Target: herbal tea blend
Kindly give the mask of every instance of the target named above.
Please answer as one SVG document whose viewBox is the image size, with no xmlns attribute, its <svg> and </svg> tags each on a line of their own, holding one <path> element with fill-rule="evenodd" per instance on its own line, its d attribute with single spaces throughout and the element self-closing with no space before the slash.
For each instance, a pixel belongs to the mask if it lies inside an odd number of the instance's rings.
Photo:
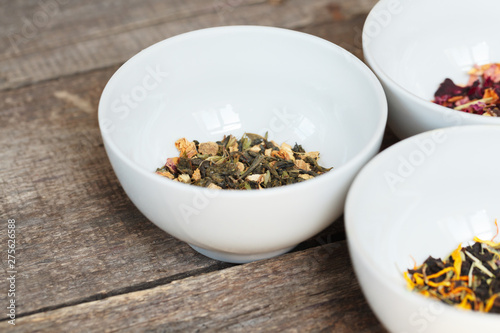
<svg viewBox="0 0 500 333">
<path fill-rule="evenodd" d="M 445 303 L 464 309 L 494 313 L 500 313 L 500 242 L 486 241 L 475 237 L 473 245 L 462 248 L 460 244 L 445 261 L 430 257 L 420 266 L 403 273 L 409 289 L 429 297 L 438 299 Z"/>
<path fill-rule="evenodd" d="M 469 81 L 466 86 L 456 85 L 449 77 L 443 81 L 435 93 L 433 102 L 440 105 L 453 109 L 479 115 L 496 117 L 500 116 L 500 102 L 499 98 L 500 92 L 500 63 L 493 63 L 480 66 L 476 65 L 469 71 Z"/>
<path fill-rule="evenodd" d="M 178 140 L 174 143 L 180 154 L 179 157 L 168 158 L 164 166 L 157 169 L 156 173 L 172 180 L 204 187 L 219 189 L 259 189 L 275 187 L 301 182 L 312 178 L 329 171 L 332 168 L 324 168 L 318 165 L 319 152 L 306 152 L 297 142 L 293 148 L 284 142 L 280 146 L 273 141 L 268 141 L 267 136 L 263 137 L 257 134 L 245 133 L 239 141 L 233 135 L 225 136 L 221 141 L 200 143 L 195 140 L 191 142 L 184 138 Z"/>
</svg>

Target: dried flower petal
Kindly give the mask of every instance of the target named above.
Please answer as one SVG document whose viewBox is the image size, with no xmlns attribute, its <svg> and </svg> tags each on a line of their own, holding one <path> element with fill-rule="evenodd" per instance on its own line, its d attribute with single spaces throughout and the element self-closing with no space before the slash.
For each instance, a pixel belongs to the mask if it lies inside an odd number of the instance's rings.
<svg viewBox="0 0 500 333">
<path fill-rule="evenodd" d="M 500 68 L 499 64 L 487 64 L 488 67 L 484 69 L 483 74 L 483 76 L 485 80 L 489 79 L 493 82 L 499 82 L 500 80 Z"/>
<path fill-rule="evenodd" d="M 175 178 L 172 173 L 171 173 L 168 171 L 157 171 L 156 173 L 160 175 L 170 179 L 174 179 Z"/>
<path fill-rule="evenodd" d="M 248 176 L 245 179 L 248 181 L 252 181 L 260 184 L 260 183 L 264 181 L 265 174 L 253 174 Z"/>
<path fill-rule="evenodd" d="M 295 166 L 300 169 L 307 171 L 311 171 L 311 168 L 309 164 L 303 160 L 302 159 L 299 159 L 295 160 Z"/>
<path fill-rule="evenodd" d="M 187 174 L 182 174 L 177 177 L 177 179 L 181 182 L 186 183 L 190 183 L 191 179 L 189 175 Z"/>
<path fill-rule="evenodd" d="M 319 158 L 319 152 L 317 151 L 311 151 L 313 152 L 308 152 L 304 153 L 303 157 L 304 161 L 307 157 L 309 157 L 317 161 Z"/>
<path fill-rule="evenodd" d="M 210 183 L 207 187 L 207 188 L 212 189 L 221 189 L 223 188 L 213 183 Z"/>
<path fill-rule="evenodd" d="M 499 99 L 499 97 L 496 92 L 492 89 L 491 88 L 487 88 L 484 92 L 483 97 L 483 99 L 488 99 L 488 103 L 492 104 L 496 104 Z"/>
<path fill-rule="evenodd" d="M 259 144 L 253 146 L 248 150 L 255 153 L 259 153 L 261 150 L 262 146 Z"/>
<path fill-rule="evenodd" d="M 179 162 L 179 157 L 175 157 L 171 158 L 167 158 L 167 160 L 165 166 L 166 167 L 170 170 L 171 173 L 175 174 L 177 171 L 177 166 Z"/>
<path fill-rule="evenodd" d="M 209 155 L 213 156 L 217 155 L 219 149 L 219 145 L 217 143 L 213 142 L 203 142 L 205 143 L 200 143 L 199 146 L 198 150 L 200 154 L 205 155 Z"/>
<path fill-rule="evenodd" d="M 474 237 L 475 244 L 464 248 L 460 245 L 444 260 L 429 257 L 423 264 L 404 273 L 404 278 L 409 289 L 426 296 L 438 299 L 448 304 L 452 304 L 459 308 L 470 310 L 485 312 L 500 313 L 500 302 L 498 296 L 500 296 L 500 253 L 495 249 L 500 247 L 499 243 Z"/>
<path fill-rule="evenodd" d="M 201 173 L 199 168 L 198 168 L 193 172 L 192 179 L 193 181 L 197 181 L 201 179 Z"/>
<path fill-rule="evenodd" d="M 230 135 L 226 145 L 226 150 L 227 148 L 229 152 L 234 152 L 238 151 L 238 142 L 236 138 L 234 136 Z"/>
<path fill-rule="evenodd" d="M 435 93 L 433 102 L 440 105 L 460 111 L 487 116 L 496 117 L 500 114 L 500 100 L 499 96 L 500 92 L 500 64 L 494 63 L 480 66 L 476 65 L 469 71 L 470 76 L 466 86 L 456 85 L 452 80 L 448 78 L 443 81 Z"/>
<path fill-rule="evenodd" d="M 245 165 L 241 162 L 237 162 L 236 165 L 237 170 L 241 172 L 242 174 L 245 170 Z"/>
<path fill-rule="evenodd" d="M 176 148 L 179 150 L 181 157 L 184 156 L 188 158 L 190 158 L 198 154 L 195 143 L 189 141 L 185 138 L 178 139 L 175 143 Z"/>
<path fill-rule="evenodd" d="M 280 153 L 286 161 L 287 160 L 295 160 L 294 155 L 294 153 L 291 146 L 283 142 L 280 148 Z"/>
</svg>

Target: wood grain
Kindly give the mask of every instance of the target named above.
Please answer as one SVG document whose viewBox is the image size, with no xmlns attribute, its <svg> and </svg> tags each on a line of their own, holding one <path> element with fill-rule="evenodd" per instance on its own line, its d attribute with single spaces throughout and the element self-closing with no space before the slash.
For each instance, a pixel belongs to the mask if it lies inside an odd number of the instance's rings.
<svg viewBox="0 0 500 333">
<path fill-rule="evenodd" d="M 287 0 L 283 1 L 251 0 L 126 0 L 118 2 L 97 0 L 81 1 L 55 0 L 18 1 L 0 0 L 0 209 L 2 221 L 13 218 L 17 220 L 17 299 L 18 331 L 194 331 L 207 329 L 213 331 L 245 331 L 257 329 L 288 331 L 300 331 L 379 332 L 383 331 L 364 301 L 352 272 L 344 242 L 345 237 L 342 218 L 318 235 L 302 243 L 292 253 L 275 259 L 239 266 L 221 263 L 199 255 L 188 246 L 156 228 L 129 201 L 115 177 L 104 150 L 97 123 L 97 104 L 104 85 L 119 65 L 143 48 L 167 37 L 191 30 L 219 25 L 250 24 L 285 27 L 317 35 L 338 44 L 362 58 L 360 33 L 365 16 L 377 0 Z M 11 327 L 5 320 L 8 313 L 0 312 L 0 331 Z M 0 228 L 0 244 L 6 244 L 6 228 Z M 0 304 L 6 304 L 7 294 L 0 291 Z M 7 290 L 6 279 L 0 279 L 0 290 Z M 1 274 L 6 275 L 6 262 L 2 261 Z M 393 142 L 389 132 L 385 147 Z M 49 18 L 43 23 L 43 12 Z M 29 25 L 39 24 L 30 31 Z"/>
<path fill-rule="evenodd" d="M 125 294 L 20 318 L 13 332 L 135 332 L 139 331 L 156 332 L 243 332 L 263 330 L 273 332 L 385 332 L 368 307 L 359 289 L 349 261 L 345 242 L 324 245 L 331 254 L 323 256 L 314 256 L 315 249 L 292 253 L 273 259 L 256 262 L 181 280 L 146 290 Z M 0 330 L 8 327 L 4 321 L 0 326 Z"/>
<path fill-rule="evenodd" d="M 341 18 L 344 22 L 357 15 L 366 14 L 377 0 L 352 1 L 346 0 L 288 0 L 279 5 L 273 5 L 263 0 L 212 0 L 169 1 L 155 0 L 148 1 L 134 0 L 112 2 L 95 0 L 82 2 L 76 2 L 64 0 L 52 0 L 24 2 L 15 2 L 3 0 L 0 13 L 0 89 L 13 88 L 54 78 L 120 64 L 142 49 L 168 37 L 192 30 L 214 26 L 243 24 L 266 25 L 297 29 L 320 24 Z M 53 4 L 53 13 L 43 7 L 39 3 Z M 46 12 L 47 23 L 43 24 L 37 17 L 42 17 Z"/>
<path fill-rule="evenodd" d="M 102 297 L 136 286 L 167 281 L 188 273 L 221 268 L 218 263 L 198 255 L 185 244 L 176 240 L 153 225 L 129 201 L 115 177 L 102 145 L 97 124 L 97 103 L 104 84 L 116 68 L 49 82 L 6 92 L 0 100 L 0 121 L 2 156 L 0 162 L 1 196 L 0 211 L 17 221 L 18 241 L 17 247 L 19 272 L 17 286 L 19 291 L 17 299 L 19 315 L 63 304 L 72 304 L 84 299 Z M 5 228 L 0 228 L 0 239 L 6 244 Z M 5 303 L 7 293 L 0 293 L 0 305 Z M 1 279 L 0 288 L 5 291 L 6 281 Z M 7 315 L 2 311 L 1 318 Z"/>
<path fill-rule="evenodd" d="M 143 216 L 128 199 L 115 177 L 104 150 L 97 125 L 97 103 L 103 87 L 116 68 L 103 70 L 7 91 L 0 100 L 0 144 L 3 149 L 0 161 L 1 196 L 0 209 L 3 213 L 3 219 L 14 218 L 18 221 L 18 264 L 20 268 L 17 286 L 19 290 L 17 301 L 19 315 L 77 303 L 89 299 L 96 299 L 136 289 L 145 288 L 187 276 L 228 266 L 198 255 L 188 246 L 158 229 Z M 301 245 L 299 249 L 317 246 L 344 238 L 342 221 Z M 0 227 L 0 244 L 6 243 L 6 229 Z M 0 292 L 0 304 L 5 303 L 7 295 Z M 0 290 L 7 287 L 6 280 L 1 279 Z M 7 315 L 1 312 L 0 319 Z M 4 265 L 2 274 L 8 269 Z"/>
</svg>

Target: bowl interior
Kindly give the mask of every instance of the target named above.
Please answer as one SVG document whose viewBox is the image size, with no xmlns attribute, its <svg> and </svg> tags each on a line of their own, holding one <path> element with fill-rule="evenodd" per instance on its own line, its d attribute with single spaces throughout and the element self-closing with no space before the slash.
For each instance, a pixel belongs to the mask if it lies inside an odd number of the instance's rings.
<svg viewBox="0 0 500 333">
<path fill-rule="evenodd" d="M 477 126 L 456 127 L 427 132 L 405 140 L 388 149 L 377 156 L 360 173 L 349 192 L 346 209 L 346 226 L 351 246 L 362 252 L 365 263 L 379 273 L 388 286 L 396 286 L 404 297 L 410 297 L 402 273 L 413 266 L 413 257 L 419 265 L 430 255 L 436 258 L 445 258 L 462 242 L 466 245 L 476 236 L 489 240 L 496 234 L 495 219 L 500 219 L 500 207 L 498 203 L 498 190 L 500 186 L 500 176 L 493 170 L 500 162 L 500 154 L 493 152 L 500 139 L 500 126 Z"/>
<path fill-rule="evenodd" d="M 283 29 L 260 27 L 225 27 L 201 30 L 170 38 L 144 50 L 124 64 L 109 81 L 101 99 L 99 118 L 101 129 L 108 144 L 140 167 L 152 171 L 164 164 L 166 158 L 179 155 L 173 143 L 181 137 L 202 142 L 220 140 L 225 133 L 240 136 L 246 132 L 263 134 L 268 131 L 269 138 L 279 143 L 302 144 L 307 151 L 321 151 L 321 165 L 339 167 L 362 150 L 385 124 L 385 97 L 377 80 L 361 61 L 333 44 L 316 37 Z"/>
<path fill-rule="evenodd" d="M 365 24 L 363 35 L 363 40 L 366 56 L 370 63 L 406 90 L 426 100 L 431 100 L 440 83 L 447 77 L 458 83 L 466 84 L 468 80 L 468 71 L 473 65 L 500 62 L 500 45 L 497 41 L 496 32 L 500 27 L 500 23 L 496 14 L 500 9 L 500 2 L 493 0 L 480 0 L 472 2 L 464 0 L 423 0 L 419 1 L 405 0 L 398 1 L 388 0 L 379 2 L 371 12 Z"/>
</svg>

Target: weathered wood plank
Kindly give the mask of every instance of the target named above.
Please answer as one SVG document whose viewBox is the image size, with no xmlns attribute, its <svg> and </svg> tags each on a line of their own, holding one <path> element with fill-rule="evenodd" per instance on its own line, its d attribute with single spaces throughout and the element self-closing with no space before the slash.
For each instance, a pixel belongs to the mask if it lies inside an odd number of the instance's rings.
<svg viewBox="0 0 500 333">
<path fill-rule="evenodd" d="M 234 1 L 218 0 L 214 1 L 198 0 L 183 1 L 179 0 L 150 0 L 146 1 L 124 0 L 119 2 L 90 0 L 86 1 L 51 0 L 40 1 L 28 0 L 15 2 L 7 0 L 0 0 L 0 9 L 1 25 L 3 34 L 0 39 L 0 59 L 31 53 L 45 49 L 51 49 L 67 45 L 73 45 L 81 41 L 114 34 L 118 32 L 132 31 L 147 26 L 151 26 L 161 23 L 218 11 L 227 12 L 233 7 L 249 5 L 266 2 L 266 0 L 242 0 Z"/>
<path fill-rule="evenodd" d="M 293 253 L 277 258 L 234 267 L 177 281 L 150 289 L 126 294 L 24 317 L 17 320 L 13 332 L 95 332 L 134 332 L 138 331 L 159 332 L 193 332 L 198 331 L 221 332 L 273 331 L 280 332 L 385 332 L 367 305 L 357 283 L 350 264 L 345 241 L 324 246 L 329 255 L 313 257 L 313 249 Z M 10 327 L 4 321 L 0 326 L 0 330 Z"/>
<path fill-rule="evenodd" d="M 18 293 L 17 301 L 19 315 L 79 302 L 83 300 L 103 297 L 174 280 L 181 276 L 214 270 L 225 266 L 197 254 L 188 246 L 164 233 L 147 220 L 126 197 L 113 172 L 103 148 L 97 124 L 97 103 L 103 87 L 116 68 L 103 70 L 3 92 L 0 101 L 0 143 L 1 149 L 0 170 L 0 208 L 3 220 L 16 219 L 18 239 L 17 247 L 19 272 L 17 283 Z M 338 224 L 300 246 L 301 249 L 335 241 L 344 237 L 342 223 Z M 0 228 L 0 244 L 6 244 L 6 228 Z M 0 290 L 7 290 L 7 280 L 0 279 Z M 7 293 L 0 293 L 0 304 L 5 304 Z M 2 275 L 6 276 L 6 262 L 2 260 Z M 1 312 L 0 319 L 7 315 Z"/>
<path fill-rule="evenodd" d="M 190 247 L 161 231 L 146 219 L 127 198 L 115 177 L 103 148 L 97 124 L 97 102 L 104 85 L 116 68 L 4 92 L 0 102 L 0 145 L 2 149 L 0 163 L 0 185 L 2 223 L 8 219 L 17 219 L 17 264 L 18 268 L 17 295 L 18 315 L 63 304 L 72 304 L 88 297 L 96 298 L 157 281 L 169 281 L 179 275 L 221 268 L 216 262 L 196 254 Z M 0 228 L 0 244 L 6 244 L 6 228 Z M 0 279 L 0 290 L 7 290 L 6 279 Z M 7 293 L 0 293 L 0 304 L 5 304 Z M 2 266 L 2 276 L 6 276 L 7 267 Z M 2 311 L 0 319 L 7 315 Z"/>
<path fill-rule="evenodd" d="M 312 26 L 307 26 L 298 30 L 312 34 L 330 41 L 342 47 L 362 60 L 363 60 L 362 41 L 361 37 L 362 35 L 362 29 L 367 13 L 358 13 L 354 14 L 347 20 L 342 17 L 337 16 L 342 15 L 336 7 L 329 7 L 333 18 L 337 17 L 336 19 L 320 24 Z"/>
<path fill-rule="evenodd" d="M 279 5 L 273 5 L 263 0 L 166 1 L 154 0 L 147 2 L 136 0 L 129 0 L 125 2 L 102 2 L 97 0 L 86 2 L 69 2 L 65 0 L 45 0 L 56 8 L 45 25 L 35 26 L 30 33 L 26 27 L 35 23 L 37 15 L 42 16 L 43 11 L 38 2 L 28 2 L 24 5 L 4 0 L 0 14 L 0 89 L 19 87 L 24 85 L 62 76 L 120 64 L 142 49 L 158 41 L 177 34 L 192 30 L 214 26 L 243 24 L 266 25 L 297 29 L 330 21 L 345 21 L 359 14 L 366 14 L 377 0 L 352 1 L 344 0 L 288 0 Z"/>
<path fill-rule="evenodd" d="M 115 178 L 104 151 L 97 124 L 97 104 L 104 85 L 119 64 L 142 48 L 168 36 L 198 28 L 226 24 L 254 24 L 273 25 L 298 29 L 333 41 L 360 56 L 355 36 L 367 11 L 375 1 L 289 0 L 278 6 L 255 0 L 218 1 L 142 1 L 128 0 L 118 9 L 106 2 L 65 2 L 58 16 L 15 54 L 4 52 L 6 27 L 14 26 L 21 16 L 32 17 L 39 9 L 39 1 L 0 1 L 0 62 L 0 88 L 8 89 L 0 92 L 0 209 L 3 221 L 14 217 L 18 222 L 18 316 L 65 307 L 76 309 L 73 305 L 102 298 L 111 299 L 115 296 L 166 284 L 183 278 L 229 267 L 197 254 L 189 247 L 162 232 L 143 217 L 129 201 Z M 332 247 L 320 246 L 344 238 L 342 223 L 337 223 L 320 235 L 300 245 L 298 250 L 313 247 L 308 253 L 313 260 L 330 256 Z M 270 320 L 263 311 L 240 328 L 235 320 L 230 328 L 244 329 L 260 322 L 268 324 Z M 6 244 L 6 228 L 0 228 L 0 244 Z M 0 304 L 6 304 L 6 294 L 0 292 Z M 6 281 L 1 279 L 0 290 L 6 290 Z M 215 283 L 224 283 L 223 275 L 214 275 L 221 280 Z M 2 275 L 7 270 L 3 260 Z M 47 81 L 64 75 L 61 79 Z M 293 317 L 293 310 L 286 315 Z M 3 312 L 0 320 L 7 317 Z"/>
</svg>

